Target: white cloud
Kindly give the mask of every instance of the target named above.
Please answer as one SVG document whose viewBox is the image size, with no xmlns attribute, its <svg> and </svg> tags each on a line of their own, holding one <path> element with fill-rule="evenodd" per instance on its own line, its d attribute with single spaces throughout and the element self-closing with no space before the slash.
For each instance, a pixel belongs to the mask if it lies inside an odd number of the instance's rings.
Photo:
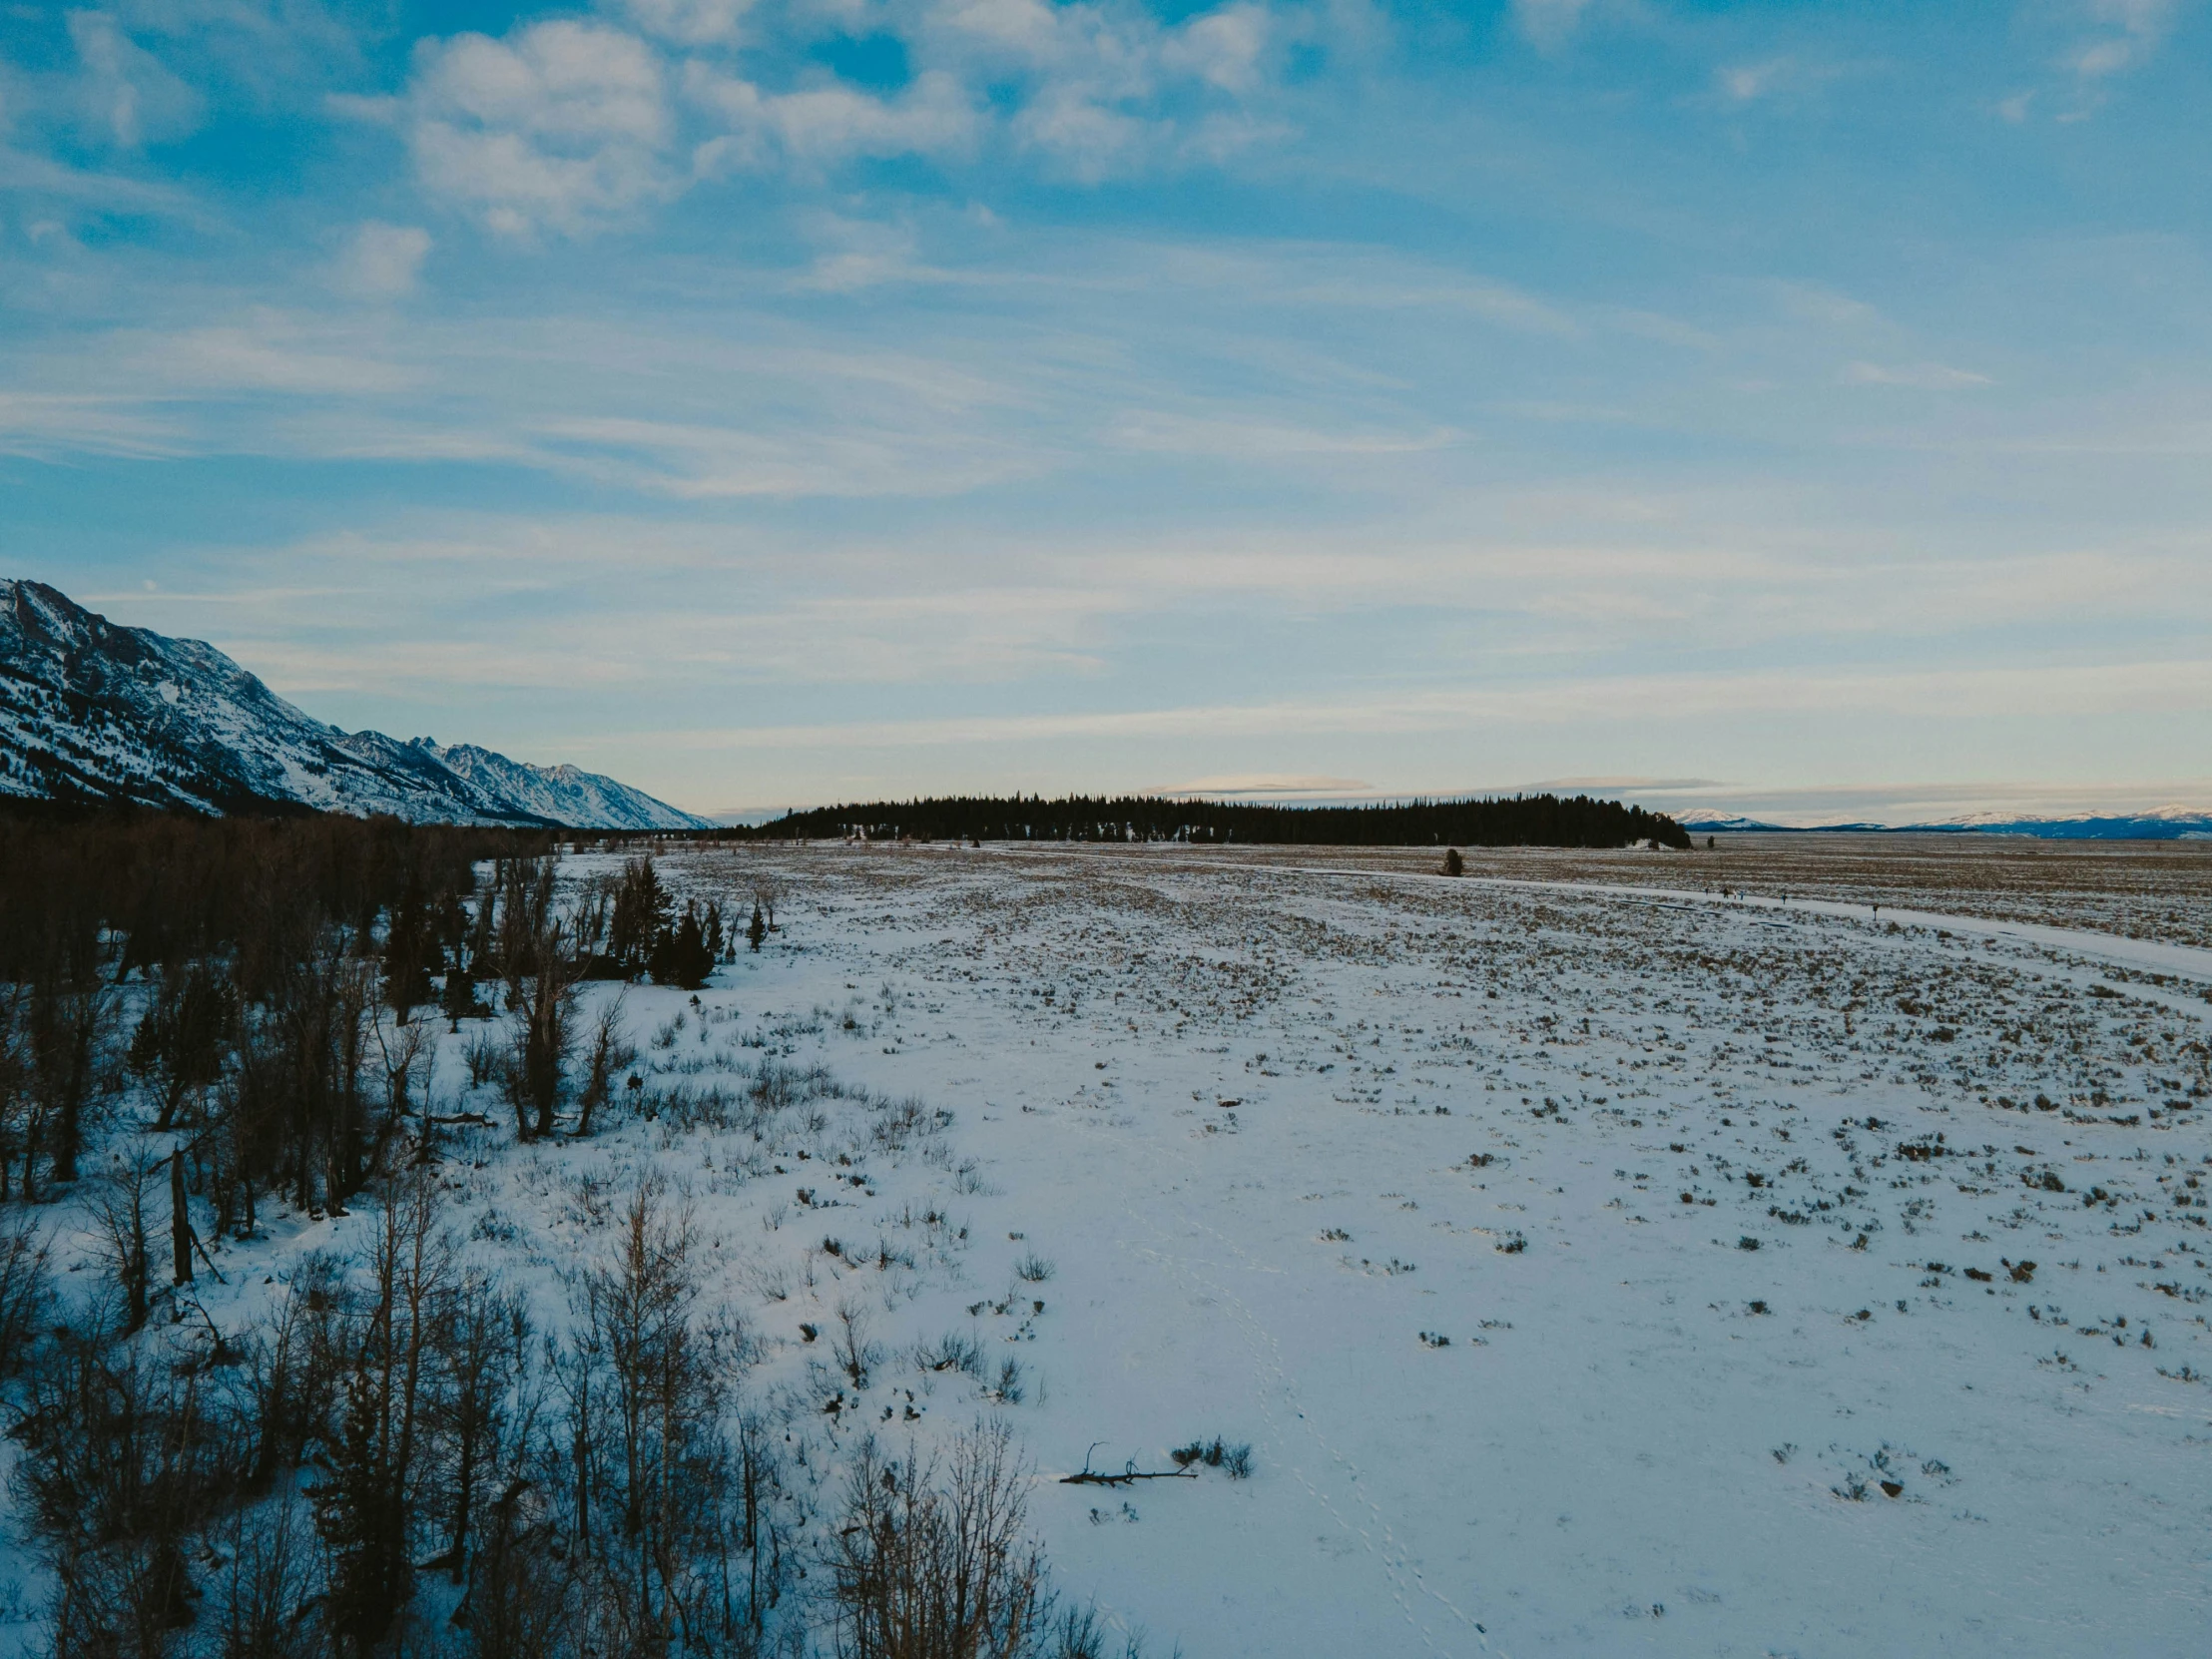
<svg viewBox="0 0 2212 1659">
<path fill-rule="evenodd" d="M 1074 178 L 1094 184 L 1137 163 L 1150 138 L 1165 136 L 1158 123 L 1126 112 L 1096 98 L 1080 84 L 1049 86 L 1016 116 L 1012 130 L 1022 148 L 1043 152 Z"/>
<path fill-rule="evenodd" d="M 134 398 L 0 391 L 0 453 L 46 459 L 75 452 L 145 457 L 171 455 L 184 452 L 184 430 Z"/>
<path fill-rule="evenodd" d="M 1136 6 L 1094 3 L 1047 5 L 1038 0 L 937 0 L 920 13 L 908 44 L 919 61 L 953 72 L 966 86 L 1014 86 L 1020 95 L 1007 127 L 1017 146 L 1058 171 L 1088 183 L 1125 173 L 1161 158 L 1214 161 L 1279 129 L 1223 118 L 1268 90 L 1270 49 L 1291 31 L 1283 15 L 1256 0 L 1237 0 L 1169 26 Z"/>
<path fill-rule="evenodd" d="M 1170 70 L 1191 74 L 1227 93 L 1242 95 L 1255 91 L 1262 81 L 1263 57 L 1268 44 L 1273 20 L 1265 8 L 1256 4 L 1234 4 L 1194 18 L 1164 41 L 1160 61 Z"/>
<path fill-rule="evenodd" d="M 1114 447 L 1132 451 L 1263 461 L 1326 456 L 1376 457 L 1432 451 L 1463 441 L 1463 435 L 1445 428 L 1412 432 L 1328 430 L 1235 414 L 1212 416 L 1143 411 L 1129 414 L 1113 424 L 1108 437 Z"/>
<path fill-rule="evenodd" d="M 1101 8 L 1088 5 L 1057 8 L 1037 0 L 940 0 L 925 13 L 924 29 L 935 34 L 967 36 L 977 47 L 997 57 L 1043 67 L 1063 65 L 1072 52 L 1074 32 L 1088 25 L 1095 29 Z"/>
<path fill-rule="evenodd" d="M 751 0 L 621 0 L 638 33 L 605 22 L 549 21 L 518 27 L 499 40 L 472 33 L 420 44 L 411 85 L 399 99 L 336 98 L 345 114 L 394 124 L 404 133 L 423 187 L 499 232 L 583 234 L 652 201 L 671 199 L 704 178 L 783 168 L 821 176 L 851 162 L 911 156 L 958 162 L 979 156 L 994 135 L 1064 176 L 1092 182 L 1158 162 L 1214 163 L 1286 131 L 1246 109 L 1270 88 L 1272 54 L 1310 23 L 1292 23 L 1261 0 L 1236 0 L 1170 25 L 1128 0 L 914 0 L 886 7 L 830 3 L 774 14 L 778 44 L 805 48 L 830 33 L 893 32 L 904 46 L 914 74 L 895 91 L 861 86 L 815 68 L 790 84 L 733 63 L 728 50 L 758 27 Z"/>
<path fill-rule="evenodd" d="M 1842 379 L 1851 384 L 1895 386 L 1935 390 L 1952 390 L 1991 384 L 1989 376 L 1936 362 L 1887 365 L 1857 360 L 1844 369 Z"/>
<path fill-rule="evenodd" d="M 352 341 L 278 312 L 257 313 L 240 322 L 199 327 L 163 335 L 120 335 L 128 375 L 188 392 L 263 391 L 309 395 L 366 395 L 404 390 L 421 383 L 418 371 L 358 348 Z"/>
<path fill-rule="evenodd" d="M 735 44 L 741 37 L 741 24 L 753 8 L 754 0 L 623 0 L 624 8 L 639 29 L 655 38 L 686 46 Z"/>
<path fill-rule="evenodd" d="M 1963 719 L 2132 713 L 2146 706 L 2212 710 L 2212 666 L 2192 659 L 2135 663 L 1941 669 L 1905 673 L 1701 672 L 1612 677 L 1598 675 L 1512 687 L 1467 687 L 1399 696 L 1200 705 L 1063 714 L 1045 713 L 704 730 L 654 734 L 703 749 L 865 748 L 1118 737 L 1154 738 L 1342 734 L 1372 736 L 1447 732 L 1475 721 L 1540 725 L 1619 720 L 1622 710 L 1665 710 L 1673 719 L 1728 716 L 1750 707 L 1797 715 L 1917 718 L 1936 706 Z"/>
<path fill-rule="evenodd" d="M 190 219 L 200 217 L 191 197 L 172 187 L 113 174 L 86 172 L 46 157 L 0 146 L 0 188 L 71 203 L 94 212 L 160 215 Z"/>
<path fill-rule="evenodd" d="M 432 244 L 426 230 L 372 221 L 361 224 L 351 235 L 332 272 L 334 284 L 342 291 L 365 299 L 390 299 L 404 296 L 414 290 L 422 263 Z"/>
<path fill-rule="evenodd" d="M 931 432 L 910 424 L 855 420 L 830 430 L 764 430 L 616 416 L 580 415 L 547 422 L 537 430 L 540 464 L 684 500 L 893 495 L 915 497 L 956 494 L 1034 470 L 1030 456 L 955 428 Z"/>
<path fill-rule="evenodd" d="M 522 234 L 545 228 L 574 235 L 677 189 L 664 157 L 672 132 L 660 61 L 650 47 L 632 34 L 599 25 L 554 20 L 531 25 L 500 41 L 470 33 L 418 47 L 415 75 L 406 99 L 408 138 L 421 182 L 433 193 L 476 211 L 495 232 Z"/>
<path fill-rule="evenodd" d="M 1512 12 L 1524 36 L 1541 49 L 1548 50 L 1558 47 L 1573 33 L 1591 0 L 1513 0 Z"/>
<path fill-rule="evenodd" d="M 101 11 L 70 12 L 67 27 L 82 68 L 73 88 L 82 119 L 119 148 L 128 149 L 185 137 L 198 126 L 203 103 L 195 91 L 125 33 L 114 17 Z"/>
<path fill-rule="evenodd" d="M 1228 774 L 1192 779 L 1176 785 L 1145 789 L 1142 794 L 1170 797 L 1199 797 L 1203 798 L 1248 797 L 1271 799 L 1302 797 L 1342 797 L 1366 795 L 1375 787 L 1365 780 L 1325 776 L 1262 774 Z"/>
<path fill-rule="evenodd" d="M 2090 0 L 2086 8 L 2090 19 L 2110 31 L 2075 48 L 2070 65 L 2084 78 L 2097 79 L 2131 69 L 2148 60 L 2162 43 L 2177 7 L 2174 0 Z"/>
<path fill-rule="evenodd" d="M 1717 72 L 1719 83 L 1728 96 L 1739 102 L 1754 101 L 1772 92 L 1792 67 L 1787 59 L 1774 59 L 1766 62 L 1725 68 Z"/>
<path fill-rule="evenodd" d="M 843 293 L 890 282 L 941 282 L 953 279 L 950 273 L 918 263 L 915 238 L 909 229 L 825 213 L 803 216 L 803 223 L 811 239 L 824 246 L 811 268 L 794 281 L 797 288 Z"/>
<path fill-rule="evenodd" d="M 1828 326 L 1855 328 L 1885 323 L 1885 319 L 1876 307 L 1851 295 L 1816 283 L 1785 281 L 1773 284 L 1781 306 L 1794 317 Z"/>
<path fill-rule="evenodd" d="M 702 145 L 694 158 L 699 172 L 714 173 L 734 167 L 760 167 L 779 159 L 818 169 L 857 158 L 950 154 L 968 150 L 977 136 L 978 116 L 961 87 L 944 72 L 924 72 L 897 98 L 880 98 L 838 82 L 781 94 L 765 92 L 754 82 L 719 74 L 694 64 L 686 78 L 686 94 L 721 118 L 730 131 Z"/>
</svg>

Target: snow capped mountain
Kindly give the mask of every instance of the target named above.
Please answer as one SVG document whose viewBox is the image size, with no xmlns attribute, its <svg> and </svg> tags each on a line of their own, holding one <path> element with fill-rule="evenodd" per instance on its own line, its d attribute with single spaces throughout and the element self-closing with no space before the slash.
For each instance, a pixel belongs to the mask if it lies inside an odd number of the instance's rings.
<svg viewBox="0 0 2212 1659">
<path fill-rule="evenodd" d="M 1685 830 L 1693 831 L 1761 831 L 1774 830 L 1778 827 L 1756 819 L 1709 809 L 1691 809 L 1671 814 Z"/>
<path fill-rule="evenodd" d="M 701 828 L 709 821 L 684 813 L 615 780 L 565 764 L 549 767 L 521 763 L 474 745 L 439 746 L 427 737 L 413 740 L 407 747 L 430 757 L 483 794 L 541 818 L 574 827 Z"/>
<path fill-rule="evenodd" d="M 373 731 L 349 733 L 306 716 L 211 645 L 111 624 L 44 583 L 0 579 L 0 797 L 132 804 L 217 813 L 291 807 L 363 816 L 383 812 L 412 821 L 631 829 L 691 829 L 707 823 L 618 782 L 568 766 L 539 768 L 470 745 L 443 747 L 424 737 L 405 744 Z"/>
<path fill-rule="evenodd" d="M 1896 824 L 1861 822 L 1808 825 L 1781 825 L 1711 809 L 1692 809 L 1672 814 L 1685 829 L 1694 832 L 1802 832 L 1989 833 L 2058 839 L 2212 839 L 2212 813 L 2185 807 L 2171 806 L 2141 813 L 2102 815 L 2091 814 L 2039 817 L 1992 811 L 1958 816 L 1938 821 Z"/>
<path fill-rule="evenodd" d="M 2053 817 L 2023 818 L 2015 814 L 1979 813 L 1915 828 L 1932 830 L 2032 835 L 2047 838 L 2092 839 L 2212 839 L 2212 813 L 2177 805 L 2134 814 L 2103 815 L 2084 813 Z"/>
</svg>

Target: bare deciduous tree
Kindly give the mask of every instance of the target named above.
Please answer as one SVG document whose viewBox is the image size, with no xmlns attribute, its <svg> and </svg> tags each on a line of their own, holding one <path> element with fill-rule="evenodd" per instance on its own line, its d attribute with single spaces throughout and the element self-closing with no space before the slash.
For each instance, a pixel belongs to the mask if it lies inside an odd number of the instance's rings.
<svg viewBox="0 0 2212 1659">
<path fill-rule="evenodd" d="M 511 1019 L 508 1083 L 517 1117 L 518 1134 L 525 1138 L 550 1136 L 574 1039 L 573 1020 L 578 983 L 586 965 L 589 943 L 570 921 L 555 912 L 553 860 L 513 860 L 503 888 L 500 953 Z"/>
<path fill-rule="evenodd" d="M 98 1232 L 99 1248 L 124 1299 L 124 1334 L 135 1333 L 145 1325 L 149 1307 L 151 1269 L 147 1212 L 149 1198 L 162 1182 L 165 1159 L 154 1157 L 144 1146 L 135 1144 L 118 1150 L 92 1193 L 90 1208 Z"/>
<path fill-rule="evenodd" d="M 228 1556 L 219 1580 L 218 1618 L 221 1659 L 309 1659 L 327 1650 L 317 1613 L 320 1600 L 309 1539 L 297 1501 L 288 1489 L 263 1505 L 240 1507 L 222 1537 Z"/>
<path fill-rule="evenodd" d="M 578 1098 L 577 1136 L 589 1136 L 595 1112 L 610 1101 L 614 1076 L 635 1061 L 638 1052 L 628 1038 L 625 1018 L 627 993 L 619 993 L 601 1005 L 586 1039 L 585 1076 Z"/>
<path fill-rule="evenodd" d="M 0 1219 L 0 1380 L 11 1376 L 19 1369 L 42 1322 L 51 1293 L 48 1245 L 29 1216 L 18 1213 Z"/>
<path fill-rule="evenodd" d="M 408 1593 L 411 1565 L 408 1551 L 418 1486 L 417 1447 L 425 1367 L 440 1303 L 453 1271 L 453 1245 L 436 1223 L 436 1184 L 425 1170 L 385 1182 L 378 1221 L 368 1254 L 369 1286 L 345 1379 L 334 1472 L 317 1490 L 317 1524 L 332 1559 L 328 1604 L 333 1631 L 363 1653 L 380 1641 Z"/>
<path fill-rule="evenodd" d="M 777 930 L 776 913 L 779 905 L 790 897 L 790 886 L 782 875 L 772 870 L 763 870 L 755 873 L 752 880 L 752 890 L 755 901 L 763 911 L 766 925 L 771 932 Z"/>
<path fill-rule="evenodd" d="M 386 1114 L 377 1129 L 372 1164 L 381 1162 L 383 1149 L 398 1132 L 412 1108 L 413 1079 L 434 1060 L 437 1039 L 433 1029 L 418 1021 L 401 1021 L 406 1009 L 393 1009 L 394 1019 L 388 1026 L 380 1017 L 371 1016 L 371 1024 L 378 1050 L 378 1061 L 386 1092 Z M 415 1161 L 426 1162 L 431 1154 L 432 1138 L 426 1087 Z"/>
</svg>

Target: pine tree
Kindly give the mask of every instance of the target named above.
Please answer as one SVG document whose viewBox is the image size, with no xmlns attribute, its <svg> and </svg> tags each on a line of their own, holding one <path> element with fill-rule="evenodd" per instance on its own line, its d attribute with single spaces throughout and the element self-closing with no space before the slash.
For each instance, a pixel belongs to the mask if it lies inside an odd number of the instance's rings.
<svg viewBox="0 0 2212 1659">
<path fill-rule="evenodd" d="M 639 979 L 652 969 L 654 960 L 669 930 L 675 900 L 660 880 L 651 857 L 627 860 L 615 891 L 608 941 L 608 952 L 622 978 Z"/>
<path fill-rule="evenodd" d="M 366 1652 L 382 1637 L 403 1593 L 403 1542 L 395 1536 L 392 1496 L 384 1462 L 385 1428 L 378 1377 L 366 1367 L 349 1372 L 345 1380 L 340 1436 L 329 1477 L 314 1490 L 316 1526 L 329 1552 L 331 1564 L 327 1611 L 331 1627 L 351 1640 L 356 1652 Z"/>
<path fill-rule="evenodd" d="M 685 911 L 662 936 L 654 952 L 652 971 L 656 982 L 694 990 L 704 987 L 714 968 L 717 954 L 708 944 L 707 923 L 696 900 L 687 904 Z"/>
<path fill-rule="evenodd" d="M 437 953 L 434 917 L 412 879 L 402 896 L 390 909 L 383 951 L 383 964 L 386 1001 L 395 1009 L 400 1023 L 405 1023 L 409 1010 L 431 999 L 430 970 Z"/>
<path fill-rule="evenodd" d="M 447 970 L 440 1000 L 440 1011 L 455 1022 L 462 1018 L 476 1017 L 484 1011 L 477 994 L 474 975 L 459 963 L 459 957 L 456 951 L 455 963 Z"/>
</svg>

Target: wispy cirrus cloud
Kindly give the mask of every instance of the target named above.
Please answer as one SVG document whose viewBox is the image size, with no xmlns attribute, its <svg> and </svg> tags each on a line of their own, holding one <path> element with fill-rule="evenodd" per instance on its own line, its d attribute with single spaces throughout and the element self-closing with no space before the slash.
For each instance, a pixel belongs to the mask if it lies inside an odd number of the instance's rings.
<svg viewBox="0 0 2212 1659">
<path fill-rule="evenodd" d="M 1318 734 L 1398 735 L 1451 730 L 1478 721 L 1569 723 L 1605 717 L 1625 708 L 1663 708 L 1680 717 L 1740 711 L 1748 699 L 1769 710 L 1895 717 L 1939 704 L 1967 717 L 2126 711 L 2151 697 L 2179 710 L 2212 712 L 2212 663 L 2167 660 L 2082 666 L 1950 669 L 1906 674 L 1766 673 L 1598 676 L 1497 688 L 1456 688 L 1369 698 L 1209 704 L 1067 714 L 1037 713 L 849 723 L 692 728 L 681 733 L 682 742 L 704 749 L 872 748 L 1085 738 L 1256 737 Z"/>
<path fill-rule="evenodd" d="M 1856 360 L 1841 372 L 1841 379 L 1847 384 L 1907 387 L 1928 390 L 1955 390 L 1986 386 L 1993 383 L 1988 375 L 1938 362 L 1888 364 Z"/>
<path fill-rule="evenodd" d="M 96 455 L 154 458 L 185 454 L 190 444 L 186 422 L 140 396 L 127 398 L 61 393 L 0 392 L 0 453 L 50 460 Z"/>
</svg>

